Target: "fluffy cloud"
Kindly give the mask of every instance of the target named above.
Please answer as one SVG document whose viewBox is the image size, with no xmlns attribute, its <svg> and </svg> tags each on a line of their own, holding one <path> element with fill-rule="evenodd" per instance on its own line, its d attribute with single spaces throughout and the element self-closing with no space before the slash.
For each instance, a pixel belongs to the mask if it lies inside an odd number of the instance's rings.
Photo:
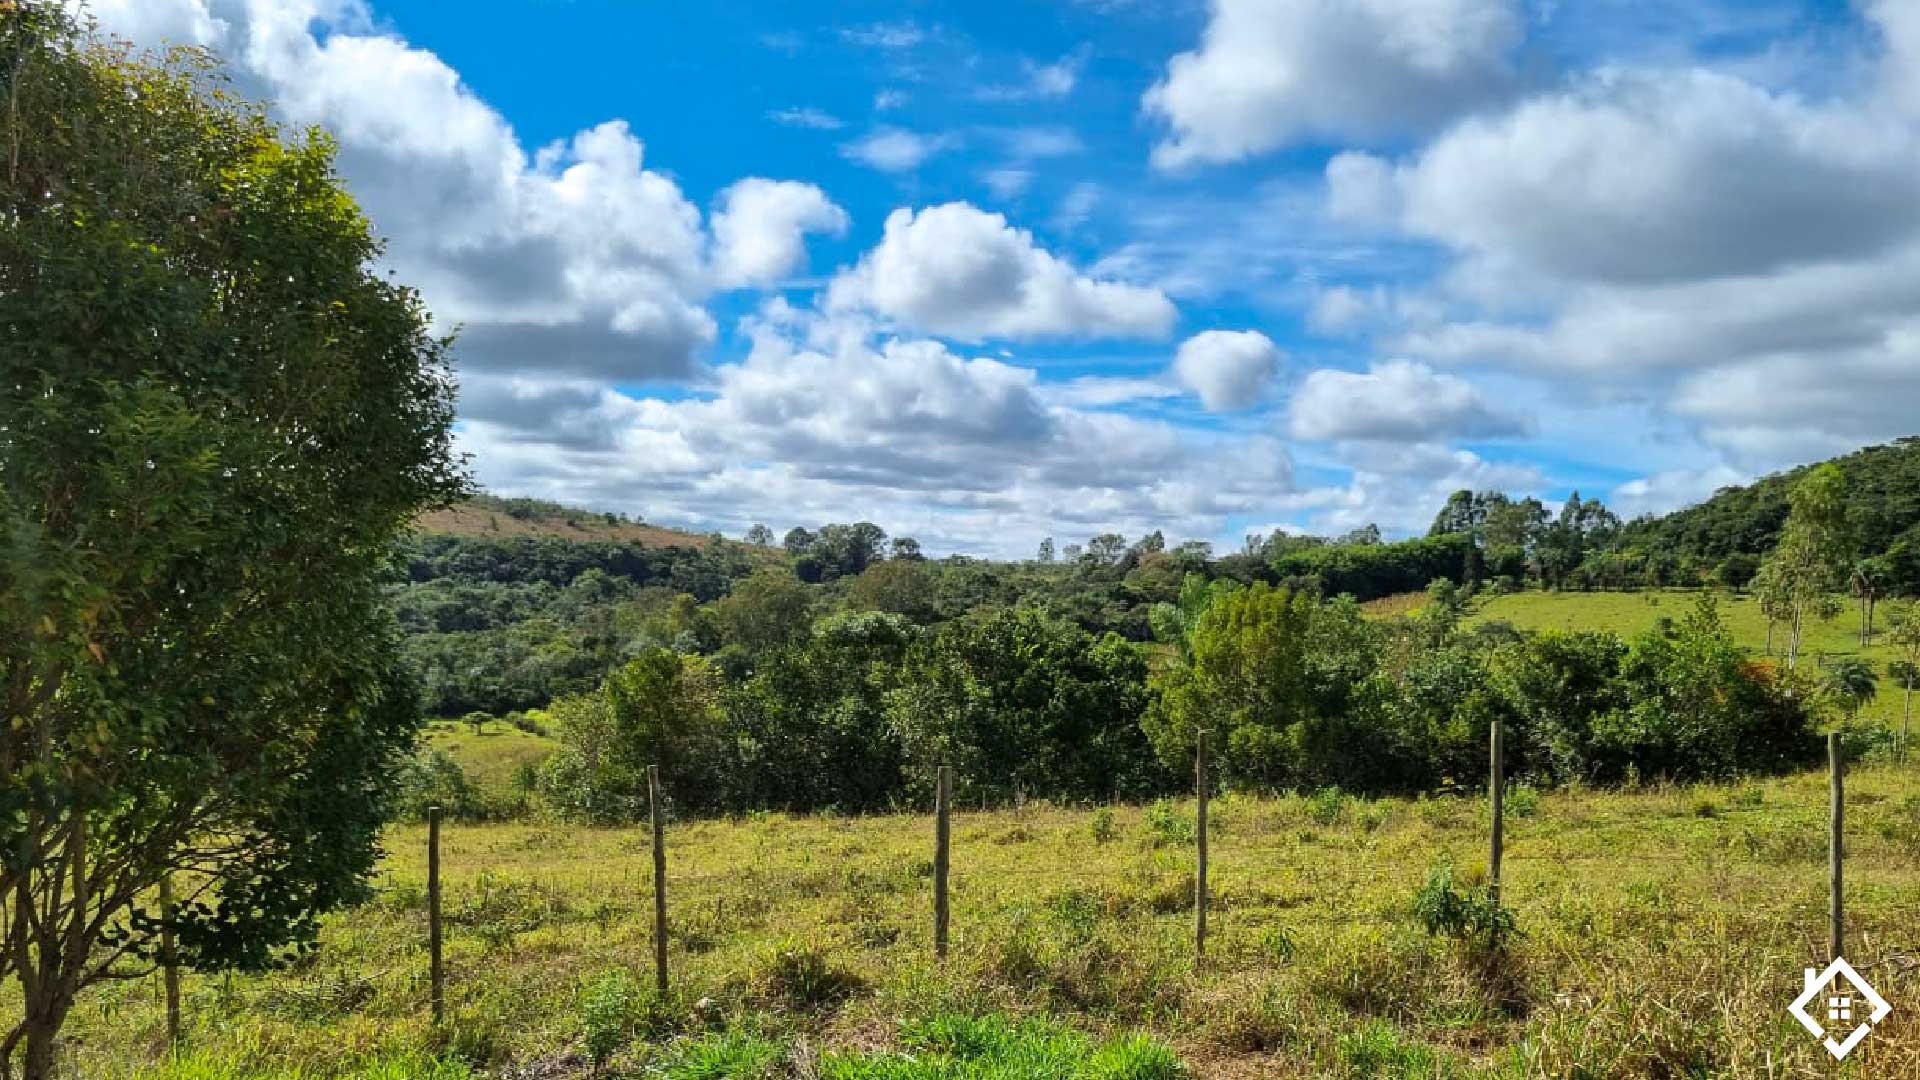
<svg viewBox="0 0 1920 1080">
<path fill-rule="evenodd" d="M 1031 234 L 1008 224 L 1006 217 L 957 202 L 920 210 L 898 209 L 888 216 L 880 243 L 830 285 L 827 301 L 830 310 L 868 310 L 897 324 L 964 341 L 1074 336 L 1117 337 L 1159 337 L 1169 332 L 1176 317 L 1174 306 L 1158 289 L 1094 279 L 1037 246 Z"/>
<path fill-rule="evenodd" d="M 950 135 L 928 135 L 897 128 L 878 128 L 860 139 L 841 146 L 842 155 L 883 172 L 906 172 L 915 169 L 928 158 L 957 145 L 957 141 Z"/>
<path fill-rule="evenodd" d="M 810 337 L 838 343 L 821 349 L 794 340 L 803 316 L 778 309 L 754 330 L 755 347 L 745 361 L 718 367 L 711 397 L 671 402 L 633 400 L 590 386 L 564 388 L 491 380 L 461 442 L 476 453 L 481 481 L 505 491 L 535 491 L 592 505 L 646 505 L 653 516 L 735 531 L 773 507 L 790 523 L 869 517 L 939 548 L 1026 555 L 1053 527 L 1213 536 L 1233 517 L 1275 507 L 1292 488 L 1291 461 L 1271 438 L 1187 432 L 1162 422 L 1080 411 L 1043 391 L 1033 370 L 993 359 L 964 357 L 933 341 L 909 340 L 870 344 L 830 329 Z"/>
<path fill-rule="evenodd" d="M 713 269 L 719 283 L 730 285 L 773 283 L 803 267 L 806 253 L 804 238 L 810 231 L 842 235 L 849 225 L 849 216 L 817 187 L 806 183 L 751 178 L 738 182 L 723 192 L 711 221 L 714 244 Z"/>
<path fill-rule="evenodd" d="M 270 98 L 279 117 L 295 126 L 322 125 L 338 138 L 340 170 L 388 245 L 386 261 L 403 279 L 420 286 L 440 323 L 464 327 L 455 352 L 463 370 L 623 380 L 688 377 L 717 333 L 704 304 L 716 287 L 761 282 L 800 263 L 800 233 L 844 227 L 836 208 L 812 187 L 748 180 L 728 194 L 711 239 L 697 210 L 671 178 L 646 166 L 644 146 L 623 121 L 608 121 L 529 153 L 505 118 L 472 92 L 441 58 L 378 29 L 361 0 L 291 0 L 279 4 L 236 0 L 172 0 L 135 4 L 120 0 L 93 6 L 104 28 L 144 44 L 181 40 L 215 48 L 230 60 L 241 90 Z"/>
<path fill-rule="evenodd" d="M 1469 119 L 1425 150 L 1402 178 L 1407 226 L 1475 257 L 1568 280 L 1636 283 L 1764 273 L 1803 263 L 1876 254 L 1915 234 L 1920 218 L 1913 178 L 1920 170 L 1920 147 L 1911 130 L 1861 109 L 1810 105 L 1725 75 L 1699 71 L 1603 74 L 1564 92 L 1530 100 L 1502 116 Z M 1377 171 L 1351 166 L 1334 182 L 1335 206 L 1373 201 L 1360 194 L 1376 184 Z"/>
<path fill-rule="evenodd" d="M 1336 445 L 1335 459 L 1352 471 L 1347 484 L 1310 487 L 1283 497 L 1279 504 L 1302 519 L 1307 529 L 1322 535 L 1333 535 L 1374 523 L 1393 533 L 1421 535 L 1451 492 L 1462 489 L 1524 492 L 1540 490 L 1546 480 L 1537 467 L 1489 461 L 1472 452 L 1435 443 L 1406 444 L 1361 442 Z"/>
<path fill-rule="evenodd" d="M 1421 244 L 1445 257 L 1435 273 L 1389 287 L 1315 281 L 1309 321 L 1316 331 L 1377 333 L 1376 349 L 1436 365 L 1505 366 L 1514 373 L 1550 379 L 1584 409 L 1555 417 L 1555 441 L 1583 447 L 1581 435 L 1559 429 L 1620 401 L 1644 404 L 1646 417 L 1617 438 L 1687 448 L 1620 489 L 1635 508 L 1662 509 L 1732 475 L 1752 475 L 1913 432 L 1911 401 L 1920 395 L 1920 206 L 1913 178 L 1920 173 L 1920 102 L 1911 78 L 1920 54 L 1920 20 L 1913 5 L 1866 0 L 1859 9 L 1881 33 L 1881 56 L 1843 53 L 1827 93 L 1801 94 L 1739 76 L 1740 67 L 1602 67 L 1506 108 L 1465 118 L 1398 163 L 1358 152 L 1337 155 L 1326 169 L 1325 217 L 1373 236 Z"/>
<path fill-rule="evenodd" d="M 1200 48 L 1172 58 L 1166 76 L 1145 95 L 1145 110 L 1167 122 L 1172 133 L 1154 149 L 1154 162 L 1164 167 L 1238 159 L 1314 137 L 1373 139 L 1424 130 L 1505 93 L 1514 82 L 1509 59 L 1525 28 L 1516 0 L 1215 0 Z"/>
<path fill-rule="evenodd" d="M 1278 371 L 1282 353 L 1267 336 L 1256 331 L 1232 331 L 1208 330 L 1188 339 L 1179 347 L 1171 372 L 1180 384 L 1197 393 L 1207 410 L 1220 411 L 1244 409 L 1254 404 L 1266 393 Z"/>
<path fill-rule="evenodd" d="M 1324 368 L 1310 373 L 1293 395 L 1289 415 L 1290 431 L 1297 439 L 1425 443 L 1454 438 L 1495 438 L 1527 434 L 1528 424 L 1495 408 L 1471 385 L 1457 377 L 1437 373 L 1423 364 L 1397 360 L 1373 365 L 1366 374 Z"/>
<path fill-rule="evenodd" d="M 752 196 L 729 208 L 723 235 L 709 241 L 698 211 L 672 180 L 645 165 L 645 149 L 622 120 L 601 124 L 529 153 L 504 117 L 479 98 L 441 58 L 380 31 L 358 0 L 242 4 L 239 0 L 169 0 L 143 5 L 120 0 L 92 7 L 105 29 L 146 45 L 174 40 L 214 47 L 229 59 L 241 89 L 272 98 L 277 116 L 294 125 L 322 125 L 339 140 L 341 173 L 389 247 L 385 259 L 404 280 L 417 283 L 443 325 L 464 325 L 456 355 L 465 371 L 518 371 L 603 379 L 668 379 L 690 375 L 717 332 L 704 304 L 715 284 L 759 281 L 799 261 L 799 231 L 835 228 L 832 206 L 813 188 L 734 188 Z M 708 247 L 718 254 L 718 268 L 707 264 Z"/>
<path fill-rule="evenodd" d="M 1881 32 L 1885 48 L 1882 66 L 1882 74 L 1893 99 L 1920 115 L 1920 7 L 1907 0 L 1864 0 L 1863 9 Z"/>
</svg>

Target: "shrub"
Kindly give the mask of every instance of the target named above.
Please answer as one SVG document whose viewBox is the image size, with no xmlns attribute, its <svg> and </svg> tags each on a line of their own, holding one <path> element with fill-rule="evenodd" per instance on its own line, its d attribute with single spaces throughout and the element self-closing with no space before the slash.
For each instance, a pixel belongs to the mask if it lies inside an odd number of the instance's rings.
<svg viewBox="0 0 1920 1080">
<path fill-rule="evenodd" d="M 1510 817 L 1521 818 L 1529 818 L 1534 816 L 1538 809 L 1540 795 L 1538 790 L 1531 785 L 1522 783 L 1509 786 L 1505 789 L 1503 803 L 1505 814 Z"/>
<path fill-rule="evenodd" d="M 1155 846 L 1193 844 L 1197 836 L 1197 828 L 1194 818 L 1185 815 L 1173 801 L 1162 799 L 1152 804 L 1144 818 L 1150 836 Z"/>
<path fill-rule="evenodd" d="M 819 947 L 813 944 L 789 941 L 772 950 L 759 964 L 755 978 L 761 997 L 770 1004 L 797 1011 L 819 1010 L 835 1005 L 865 989 L 865 982 L 860 977 L 833 964 Z"/>
<path fill-rule="evenodd" d="M 1338 1037 L 1335 1049 L 1343 1070 L 1340 1075 L 1358 1080 L 1439 1080 L 1456 1075 L 1455 1071 L 1429 1047 L 1408 1039 L 1387 1023 L 1374 1021 Z"/>
<path fill-rule="evenodd" d="M 585 1052 L 597 1075 L 612 1057 L 631 1040 L 641 991 L 631 973 L 624 969 L 613 969 L 605 972 L 581 989 L 579 1001 L 579 1016 Z"/>
<path fill-rule="evenodd" d="M 1117 832 L 1114 813 L 1110 808 L 1102 807 L 1095 810 L 1089 822 L 1090 833 L 1097 844 L 1104 844 L 1116 838 Z"/>
<path fill-rule="evenodd" d="M 400 819 L 417 822 L 426 820 L 430 806 L 440 806 L 444 815 L 457 820 L 483 820 L 491 816 L 485 797 L 469 779 L 460 765 L 442 749 L 428 749 L 417 755 L 403 766 L 397 779 L 396 809 Z"/>
<path fill-rule="evenodd" d="M 1466 888 L 1457 887 L 1451 866 L 1441 866 L 1432 871 L 1414 898 L 1413 910 L 1430 935 L 1447 937 L 1487 952 L 1499 952 L 1518 931 L 1512 911 L 1503 905 L 1490 887 Z"/>
<path fill-rule="evenodd" d="M 1307 800 L 1307 810 L 1309 818 L 1320 825 L 1332 825 L 1338 822 L 1342 815 L 1346 804 L 1346 797 L 1338 787 L 1327 787 L 1319 790 Z"/>
</svg>

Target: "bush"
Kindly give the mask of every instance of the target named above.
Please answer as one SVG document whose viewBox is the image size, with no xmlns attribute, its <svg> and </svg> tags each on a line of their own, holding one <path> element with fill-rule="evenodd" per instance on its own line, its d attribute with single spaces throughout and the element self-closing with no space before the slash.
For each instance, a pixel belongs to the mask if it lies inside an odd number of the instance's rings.
<svg viewBox="0 0 1920 1080">
<path fill-rule="evenodd" d="M 1426 883 L 1416 892 L 1413 909 L 1430 935 L 1447 937 L 1485 952 L 1499 953 L 1518 932 L 1513 912 L 1503 905 L 1490 886 L 1464 889 L 1456 886 L 1451 866 L 1441 866 L 1431 872 Z"/>
<path fill-rule="evenodd" d="M 1195 819 L 1186 815 L 1170 800 L 1155 801 L 1145 814 L 1145 823 L 1154 846 L 1193 844 L 1197 837 L 1197 827 Z"/>
<path fill-rule="evenodd" d="M 1110 808 L 1102 807 L 1094 811 L 1089 822 L 1089 829 L 1093 839 L 1098 844 L 1105 844 L 1116 838 L 1118 832 L 1115 822 L 1114 812 Z"/>
<path fill-rule="evenodd" d="M 865 989 L 866 984 L 860 977 L 833 964 L 822 949 L 810 943 L 788 942 L 775 949 L 761 961 L 754 976 L 762 999 L 771 1005 L 797 1011 L 814 1011 L 831 1007 Z"/>
<path fill-rule="evenodd" d="M 486 820 L 496 815 L 481 791 L 471 782 L 460 765 L 442 749 L 428 749 L 418 754 L 402 768 L 397 779 L 396 813 L 403 820 L 417 822 L 426 820 L 429 808 L 438 805 L 444 816 L 457 820 Z"/>
<path fill-rule="evenodd" d="M 1346 803 L 1346 797 L 1338 787 L 1327 787 L 1316 792 L 1307 800 L 1307 812 L 1310 819 L 1321 825 L 1330 826 L 1338 822 L 1342 816 Z"/>
<path fill-rule="evenodd" d="M 624 969 L 611 969 L 582 988 L 579 1001 L 579 1015 L 584 1050 L 597 1075 L 619 1050 L 631 1041 L 640 997 L 639 986 L 630 972 Z"/>
<path fill-rule="evenodd" d="M 660 1061 L 652 1069 L 650 1074 L 662 1080 L 766 1080 L 777 1075 L 778 1066 L 786 1055 L 782 1044 L 757 1033 L 738 1030 L 675 1041 L 668 1046 Z"/>
</svg>

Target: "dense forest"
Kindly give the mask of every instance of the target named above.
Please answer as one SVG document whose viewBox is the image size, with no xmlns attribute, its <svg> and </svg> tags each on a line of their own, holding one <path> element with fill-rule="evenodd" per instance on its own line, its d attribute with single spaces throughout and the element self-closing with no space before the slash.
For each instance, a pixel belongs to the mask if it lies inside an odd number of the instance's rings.
<svg viewBox="0 0 1920 1080">
<path fill-rule="evenodd" d="M 557 535 L 417 534 L 404 553 L 389 591 L 428 707 L 440 716 L 496 715 L 558 737 L 565 749 L 519 779 L 520 801 L 585 820 L 622 820 L 639 811 L 645 765 L 659 763 L 693 810 L 879 810 L 922 795 L 926 761 L 955 763 L 966 796 L 1098 800 L 1156 795 L 1178 784 L 1197 729 L 1219 733 L 1223 779 L 1253 789 L 1431 790 L 1475 773 L 1488 722 L 1505 721 L 1514 733 L 1512 761 L 1542 783 L 1774 772 L 1810 760 L 1819 724 L 1851 714 L 1846 687 L 1796 666 L 1801 625 L 1850 588 L 1892 598 L 1917 591 L 1897 570 L 1917 512 L 1912 498 L 1890 498 L 1920 455 L 1914 440 L 1721 494 L 1670 518 L 1623 523 L 1598 501 L 1572 494 L 1554 515 L 1536 500 L 1459 491 L 1439 511 L 1428 536 L 1388 542 L 1372 527 L 1329 539 L 1283 533 L 1252 537 L 1235 553 L 1108 534 L 1013 561 L 926 557 L 917 542 L 864 522 L 791 529 L 780 542 L 762 525 L 742 540 L 664 533 L 672 543 L 558 536 L 596 515 L 519 499 L 479 504 Z M 1477 591 L 1656 585 L 1751 587 L 1783 630 L 1781 659 L 1755 659 L 1733 645 L 1708 590 L 1692 612 L 1631 640 L 1609 633 L 1523 635 L 1499 623 L 1465 628 L 1468 599 Z M 428 756 L 413 771 L 414 806 L 433 798 L 475 816 L 504 811 L 464 784 L 450 760 Z M 1424 590 L 1414 615 L 1367 617 L 1361 601 Z M 1689 544 L 1700 521 L 1719 521 L 1757 551 Z M 1920 634 L 1914 616 L 1895 608 L 1894 633 Z M 1859 730 L 1863 747 L 1885 739 Z"/>
</svg>

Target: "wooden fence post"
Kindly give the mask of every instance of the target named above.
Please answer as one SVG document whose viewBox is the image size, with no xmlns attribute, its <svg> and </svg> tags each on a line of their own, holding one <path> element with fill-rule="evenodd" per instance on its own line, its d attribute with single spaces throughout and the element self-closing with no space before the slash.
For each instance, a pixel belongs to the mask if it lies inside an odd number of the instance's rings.
<svg viewBox="0 0 1920 1080">
<path fill-rule="evenodd" d="M 445 1009 L 445 977 L 443 957 L 442 900 L 440 845 L 442 811 L 438 805 L 428 807 L 428 901 L 431 1009 L 433 1022 L 438 1025 L 444 1021 Z"/>
<path fill-rule="evenodd" d="M 1843 776 L 1844 766 L 1841 736 L 1837 731 L 1828 734 L 1830 769 L 1830 850 L 1829 873 L 1830 905 L 1830 961 L 1843 957 L 1844 938 L 1843 892 L 1844 820 Z"/>
<path fill-rule="evenodd" d="M 950 867 L 952 776 L 950 766 L 942 765 L 937 768 L 935 802 L 936 830 L 934 864 L 934 938 L 936 957 L 943 960 L 947 957 L 950 913 L 948 891 Z"/>
<path fill-rule="evenodd" d="M 668 937 L 666 878 L 666 855 L 664 845 L 664 817 L 658 765 L 650 765 L 647 772 L 652 835 L 654 902 L 654 941 L 656 988 L 663 993 L 668 988 Z"/>
<path fill-rule="evenodd" d="M 175 909 L 171 878 L 170 873 L 160 878 L 159 893 L 163 921 L 161 940 L 168 1045 L 171 1050 L 178 1047 L 181 1034 L 181 1016 L 179 970 L 172 925 Z"/>
<path fill-rule="evenodd" d="M 1500 898 L 1502 886 L 1502 872 L 1505 780 L 1504 769 L 1503 724 L 1496 720 L 1491 725 L 1490 740 L 1491 776 L 1490 780 L 1491 824 L 1489 879 L 1491 894 L 1496 901 Z"/>
<path fill-rule="evenodd" d="M 1204 962 L 1206 947 L 1208 906 L 1209 902 L 1208 862 L 1209 738 L 1209 732 L 1204 729 L 1197 731 L 1195 766 L 1197 803 L 1196 826 L 1196 876 L 1194 910 L 1196 963 Z"/>
</svg>

